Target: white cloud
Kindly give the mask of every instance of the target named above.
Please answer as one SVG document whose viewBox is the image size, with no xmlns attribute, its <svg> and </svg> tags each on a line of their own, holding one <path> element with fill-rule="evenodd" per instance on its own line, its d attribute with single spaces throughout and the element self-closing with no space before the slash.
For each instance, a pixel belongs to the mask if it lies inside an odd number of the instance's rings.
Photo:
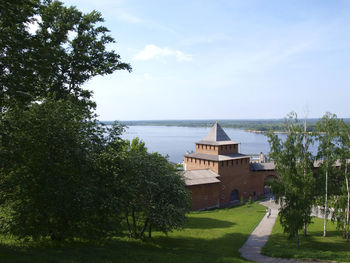
<svg viewBox="0 0 350 263">
<path fill-rule="evenodd" d="M 27 28 L 27 30 L 30 34 L 34 35 L 39 28 L 39 23 L 43 21 L 42 20 L 40 16 L 36 15 L 32 17 L 30 22 L 28 22 L 25 24 Z"/>
<path fill-rule="evenodd" d="M 159 59 L 163 57 L 175 57 L 177 61 L 181 62 L 184 61 L 191 61 L 193 56 L 186 54 L 185 55 L 182 51 L 171 49 L 167 47 L 162 48 L 152 44 L 148 44 L 150 45 L 146 45 L 144 49 L 135 55 L 134 54 L 133 60 L 144 60 Z"/>
</svg>

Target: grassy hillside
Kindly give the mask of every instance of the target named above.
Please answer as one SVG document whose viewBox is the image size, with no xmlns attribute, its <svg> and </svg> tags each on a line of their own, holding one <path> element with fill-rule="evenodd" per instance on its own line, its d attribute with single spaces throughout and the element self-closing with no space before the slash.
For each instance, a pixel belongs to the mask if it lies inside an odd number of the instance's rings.
<svg viewBox="0 0 350 263">
<path fill-rule="evenodd" d="M 50 243 L 21 242 L 9 237 L 2 236 L 0 240 L 0 262 L 4 263 L 29 262 L 41 263 L 45 262 L 58 263 L 67 263 L 90 262 L 99 263 L 126 262 L 130 263 L 137 262 L 179 262 L 183 263 L 190 262 L 207 263 L 220 262 L 248 262 L 240 257 L 238 250 L 244 243 L 247 238 L 263 217 L 265 211 L 264 207 L 258 204 L 253 204 L 250 206 L 245 206 L 201 212 L 194 212 L 189 215 L 189 220 L 185 229 L 180 231 L 176 231 L 166 236 L 160 233 L 155 232 L 151 240 L 142 241 L 130 239 L 126 237 L 116 237 L 111 240 L 99 243 L 70 242 L 60 246 Z"/>
<path fill-rule="evenodd" d="M 309 258 L 325 260 L 331 260 L 339 262 L 350 262 L 350 242 L 346 242 L 346 240 L 342 238 L 341 231 L 336 230 L 336 223 L 327 222 L 327 237 L 323 237 L 323 219 L 314 217 L 313 222 L 308 228 L 308 236 L 304 238 L 300 232 L 300 248 L 297 250 L 295 239 L 288 240 L 286 235 L 283 232 L 282 226 L 280 224 L 278 218 L 273 229 L 272 234 L 267 244 L 262 250 L 263 254 L 274 257 L 291 258 Z"/>
</svg>

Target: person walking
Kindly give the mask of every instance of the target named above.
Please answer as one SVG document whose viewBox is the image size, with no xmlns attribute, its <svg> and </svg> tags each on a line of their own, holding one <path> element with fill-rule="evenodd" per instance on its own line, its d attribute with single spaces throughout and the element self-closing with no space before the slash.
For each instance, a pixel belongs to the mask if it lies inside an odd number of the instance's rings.
<svg viewBox="0 0 350 263">
<path fill-rule="evenodd" d="M 270 217 L 271 213 L 271 208 L 268 208 L 267 217 L 268 219 Z"/>
</svg>

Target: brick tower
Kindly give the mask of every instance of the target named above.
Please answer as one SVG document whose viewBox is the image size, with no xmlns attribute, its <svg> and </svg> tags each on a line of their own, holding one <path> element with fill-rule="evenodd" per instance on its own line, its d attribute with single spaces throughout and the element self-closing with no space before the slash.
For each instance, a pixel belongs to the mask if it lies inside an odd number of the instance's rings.
<svg viewBox="0 0 350 263">
<path fill-rule="evenodd" d="M 206 209 L 213 207 L 222 207 L 238 203 L 242 195 L 246 199 L 250 194 L 255 196 L 256 192 L 251 190 L 248 183 L 250 174 L 250 156 L 238 153 L 238 143 L 231 140 L 217 122 L 203 139 L 196 143 L 196 152 L 185 155 L 184 163 L 185 165 L 185 179 L 187 187 L 192 193 L 192 206 L 194 210 Z"/>
</svg>

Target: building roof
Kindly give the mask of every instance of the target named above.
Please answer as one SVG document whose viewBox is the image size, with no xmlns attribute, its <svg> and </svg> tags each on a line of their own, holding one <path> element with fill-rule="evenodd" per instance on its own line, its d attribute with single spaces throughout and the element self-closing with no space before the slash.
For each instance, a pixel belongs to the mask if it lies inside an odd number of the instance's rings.
<svg viewBox="0 0 350 263">
<path fill-rule="evenodd" d="M 275 169 L 275 166 L 273 162 L 269 162 L 265 163 L 250 163 L 250 170 L 255 171 L 273 170 Z"/>
<path fill-rule="evenodd" d="M 206 141 L 202 140 L 198 142 L 196 142 L 196 144 L 211 145 L 217 146 L 218 145 L 225 145 L 238 144 L 238 142 L 230 141 L 216 141 L 218 142 L 212 141 Z"/>
<path fill-rule="evenodd" d="M 220 176 L 219 175 L 212 171 L 208 169 L 203 169 L 205 170 L 187 170 L 184 172 L 185 182 L 187 186 L 196 185 L 207 184 L 218 183 L 221 181 L 220 180 L 216 178 Z"/>
<path fill-rule="evenodd" d="M 265 163 L 250 163 L 250 170 L 255 171 L 273 170 L 275 169 L 275 167 L 274 162 L 269 162 Z M 319 161 L 314 161 L 314 167 L 317 168 L 321 166 L 322 165 L 322 161 L 321 161 L 317 160 Z M 334 166 L 339 167 L 341 164 L 340 160 L 336 160 Z M 346 161 L 349 163 L 350 163 L 350 159 Z"/>
<path fill-rule="evenodd" d="M 233 142 L 217 122 L 215 124 L 204 138 L 204 139 L 198 142 L 197 143 L 197 144 L 216 145 L 222 145 L 233 144 L 237 144 L 237 142 Z"/>
<path fill-rule="evenodd" d="M 185 157 L 195 158 L 204 160 L 217 161 L 225 161 L 229 160 L 240 159 L 250 157 L 248 156 L 243 154 L 237 153 L 233 154 L 219 155 L 208 154 L 193 152 L 195 153 L 186 154 Z"/>
<path fill-rule="evenodd" d="M 317 168 L 321 166 L 323 162 L 322 160 L 317 160 L 315 161 L 314 162 L 314 167 Z M 342 161 L 338 159 L 338 161 L 337 159 L 333 165 L 337 167 L 340 167 L 342 163 L 340 162 Z M 350 164 L 350 159 L 347 159 L 347 163 Z"/>
</svg>

